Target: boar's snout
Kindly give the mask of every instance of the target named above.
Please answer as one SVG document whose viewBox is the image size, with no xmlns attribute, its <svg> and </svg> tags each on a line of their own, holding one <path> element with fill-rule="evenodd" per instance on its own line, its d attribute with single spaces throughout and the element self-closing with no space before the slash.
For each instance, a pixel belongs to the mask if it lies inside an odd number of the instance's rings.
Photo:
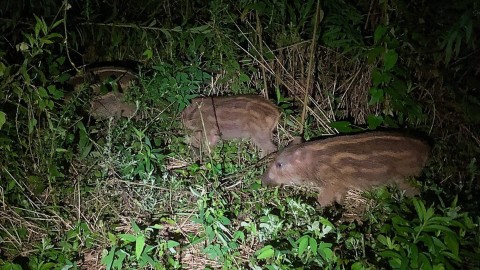
<svg viewBox="0 0 480 270">
<path fill-rule="evenodd" d="M 276 185 L 274 183 L 274 182 L 269 176 L 268 171 L 262 178 L 262 180 L 261 178 L 262 186 L 267 187 Z"/>
</svg>

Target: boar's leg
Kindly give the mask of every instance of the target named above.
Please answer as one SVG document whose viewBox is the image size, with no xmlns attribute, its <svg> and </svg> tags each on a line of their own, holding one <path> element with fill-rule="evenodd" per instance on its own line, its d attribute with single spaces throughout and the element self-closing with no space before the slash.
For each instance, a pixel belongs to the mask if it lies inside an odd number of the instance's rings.
<svg viewBox="0 0 480 270">
<path fill-rule="evenodd" d="M 406 179 L 403 179 L 396 181 L 396 183 L 399 189 L 405 191 L 405 195 L 409 197 L 412 197 L 420 194 L 420 192 L 418 188 L 409 183 L 408 182 Z"/>
<path fill-rule="evenodd" d="M 328 185 L 324 185 L 319 193 L 317 199 L 317 200 L 322 207 L 325 207 L 330 205 L 336 202 L 342 205 L 345 194 L 349 190 L 345 187 L 341 186 Z"/>
<path fill-rule="evenodd" d="M 260 148 L 262 152 L 259 157 L 263 157 L 273 152 L 277 151 L 277 148 L 275 144 L 274 145 L 270 137 L 264 136 L 266 137 L 262 137 L 254 138 L 252 139 L 254 143 L 255 144 Z"/>
</svg>

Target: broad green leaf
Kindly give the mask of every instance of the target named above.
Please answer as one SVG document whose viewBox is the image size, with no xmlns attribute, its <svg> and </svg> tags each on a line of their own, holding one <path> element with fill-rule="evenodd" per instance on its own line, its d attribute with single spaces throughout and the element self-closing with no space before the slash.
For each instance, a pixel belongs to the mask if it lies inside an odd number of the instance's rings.
<svg viewBox="0 0 480 270">
<path fill-rule="evenodd" d="M 2 111 L 0 111 L 0 129 L 1 131 L 2 127 L 6 122 L 6 114 Z"/>
<path fill-rule="evenodd" d="M 19 265 L 14 263 L 8 262 L 2 262 L 5 264 L 0 267 L 0 270 L 22 270 L 22 267 Z"/>
<path fill-rule="evenodd" d="M 383 25 L 379 25 L 376 29 L 374 33 L 374 42 L 375 44 L 379 42 L 383 37 L 387 31 L 388 30 L 387 27 Z"/>
<path fill-rule="evenodd" d="M 240 239 L 243 244 L 245 241 L 245 234 L 241 231 L 236 231 L 233 236 L 233 240 L 235 241 L 239 239 Z"/>
<path fill-rule="evenodd" d="M 241 82 L 249 82 L 250 80 L 250 78 L 248 77 L 249 76 L 243 73 L 242 72 L 239 76 L 240 83 Z"/>
<path fill-rule="evenodd" d="M 352 124 L 348 121 L 336 121 L 334 122 L 329 123 L 329 124 L 331 127 L 336 129 L 340 132 L 347 133 L 352 132 L 358 130 L 353 128 L 352 129 Z"/>
<path fill-rule="evenodd" d="M 327 261 L 332 261 L 334 258 L 334 254 L 332 250 L 331 249 L 332 244 L 330 243 L 329 243 L 322 242 L 318 244 L 318 253 Z"/>
<path fill-rule="evenodd" d="M 453 233 L 453 231 L 449 228 L 447 226 L 436 224 L 428 224 L 423 227 L 423 231 L 428 232 L 439 232 L 449 233 Z"/>
<path fill-rule="evenodd" d="M 449 233 L 445 236 L 444 241 L 445 243 L 448 248 L 454 255 L 458 257 L 459 253 L 459 245 L 458 240 L 455 234 Z"/>
<path fill-rule="evenodd" d="M 369 268 L 365 268 L 362 262 L 356 262 L 351 266 L 351 270 L 362 270 L 367 269 Z"/>
<path fill-rule="evenodd" d="M 381 234 L 379 236 L 378 234 L 377 241 L 386 246 L 388 246 L 387 241 L 387 237 Z"/>
<path fill-rule="evenodd" d="M 37 123 L 37 120 L 34 118 L 33 118 L 29 120 L 28 125 L 29 134 L 32 134 Z"/>
<path fill-rule="evenodd" d="M 419 218 L 421 222 L 424 222 L 425 219 L 426 209 L 422 201 L 416 198 L 413 198 L 412 202 L 413 202 L 415 209 Z"/>
<path fill-rule="evenodd" d="M 335 228 L 333 224 L 327 219 L 323 217 L 319 217 L 321 218 L 319 220 L 322 225 L 330 227 L 333 229 Z"/>
<path fill-rule="evenodd" d="M 47 90 L 43 87 L 39 87 L 38 89 L 38 93 L 40 97 L 44 98 L 48 97 L 48 95 Z"/>
<path fill-rule="evenodd" d="M 410 261 L 410 266 L 414 268 L 418 268 L 418 257 L 419 255 L 418 248 L 415 243 L 414 245 L 413 243 L 409 245 L 410 249 L 409 259 Z"/>
<path fill-rule="evenodd" d="M 269 258 L 273 256 L 274 254 L 274 250 L 272 246 L 270 245 L 268 245 L 264 247 L 255 253 L 259 254 L 257 255 L 257 259 L 260 259 L 258 260 Z"/>
<path fill-rule="evenodd" d="M 131 224 L 132 226 L 132 230 L 133 228 L 134 232 L 138 234 L 141 233 L 141 229 L 139 227 L 136 223 L 136 222 L 132 220 Z"/>
<path fill-rule="evenodd" d="M 105 264 L 106 266 L 106 270 L 110 270 L 112 266 L 115 253 L 116 247 L 117 246 L 113 245 L 110 250 L 105 257 L 102 258 L 101 262 Z"/>
<path fill-rule="evenodd" d="M 380 115 L 369 114 L 367 118 L 368 125 L 369 129 L 373 130 L 375 129 L 383 123 L 383 117 Z"/>
<path fill-rule="evenodd" d="M 119 234 L 118 237 L 122 240 L 128 243 L 130 243 L 135 242 L 137 237 L 135 235 L 129 234 Z"/>
<path fill-rule="evenodd" d="M 318 246 L 317 242 L 315 238 L 310 237 L 309 241 L 309 245 L 312 252 L 315 257 L 317 254 L 317 246 Z"/>
<path fill-rule="evenodd" d="M 398 58 L 398 54 L 393 50 L 388 50 L 385 55 L 384 58 L 384 69 L 387 71 L 391 70 L 396 65 Z"/>
<path fill-rule="evenodd" d="M 54 99 L 58 100 L 62 98 L 63 98 L 64 94 L 62 90 L 57 89 L 55 85 L 49 85 L 47 88 L 47 89 L 50 94 Z"/>
<path fill-rule="evenodd" d="M 231 224 L 231 222 L 227 217 L 223 216 L 222 216 L 219 221 L 220 221 L 220 223 L 226 226 Z"/>
<path fill-rule="evenodd" d="M 370 105 L 374 105 L 384 101 L 384 93 L 383 89 L 373 87 L 369 89 L 369 92 L 371 96 L 371 98 L 368 104 Z"/>
<path fill-rule="evenodd" d="M 402 257 L 401 255 L 394 251 L 388 250 L 384 251 L 383 251 L 379 253 L 380 256 L 386 258 L 397 258 L 401 259 Z"/>
<path fill-rule="evenodd" d="M 61 19 L 55 22 L 54 23 L 50 28 L 50 29 L 54 29 L 56 27 L 60 24 L 63 23 L 64 19 Z"/>
<path fill-rule="evenodd" d="M 303 256 L 302 255 L 308 247 L 309 238 L 308 236 L 304 236 L 300 238 L 298 242 L 298 250 L 299 256 Z"/>
<path fill-rule="evenodd" d="M 167 243 L 167 248 L 172 248 L 180 245 L 179 242 L 171 240 L 168 240 Z"/>
<path fill-rule="evenodd" d="M 116 255 L 116 259 L 114 261 L 112 265 L 112 268 L 115 268 L 119 270 L 123 269 L 123 262 L 127 255 L 127 253 L 126 252 L 122 250 L 118 250 L 115 254 Z"/>
<path fill-rule="evenodd" d="M 148 49 L 144 51 L 143 55 L 146 56 L 147 59 L 152 59 L 153 55 L 153 51 L 150 49 Z"/>
<path fill-rule="evenodd" d="M 145 236 L 143 235 L 139 235 L 136 240 L 135 254 L 137 259 L 138 260 L 142 254 L 143 250 L 145 246 Z"/>
<path fill-rule="evenodd" d="M 432 270 L 432 266 L 430 262 L 430 260 L 424 253 L 420 253 L 419 256 L 419 261 L 418 259 L 419 265 L 419 269 L 426 270 Z"/>
<path fill-rule="evenodd" d="M 140 261 L 139 266 L 153 265 L 155 264 L 155 262 L 152 257 L 148 254 L 147 253 L 143 253 L 141 256 L 141 260 Z"/>
<path fill-rule="evenodd" d="M 208 25 L 203 25 L 201 26 L 195 27 L 188 29 L 188 32 L 195 33 L 207 33 L 211 32 L 211 27 Z"/>
<path fill-rule="evenodd" d="M 380 46 L 378 46 L 368 51 L 367 57 L 367 61 L 369 64 L 373 64 L 376 63 L 377 59 L 384 53 L 385 49 L 384 47 Z"/>
</svg>

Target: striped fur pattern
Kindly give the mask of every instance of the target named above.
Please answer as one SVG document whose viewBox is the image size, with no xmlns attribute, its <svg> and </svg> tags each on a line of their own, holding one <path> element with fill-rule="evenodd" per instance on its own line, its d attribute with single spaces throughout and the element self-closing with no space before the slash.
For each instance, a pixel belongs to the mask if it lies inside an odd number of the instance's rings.
<svg viewBox="0 0 480 270">
<path fill-rule="evenodd" d="M 79 90 L 82 86 L 83 82 L 88 84 L 92 87 L 94 94 L 100 90 L 100 86 L 104 83 L 106 79 L 110 78 L 116 81 L 119 92 L 125 92 L 137 78 L 135 74 L 128 69 L 122 67 L 108 66 L 103 66 L 105 67 L 88 68 L 84 74 L 76 75 L 70 79 L 69 83 L 74 86 L 75 90 Z"/>
<path fill-rule="evenodd" d="M 191 131 L 190 142 L 194 147 L 199 148 L 202 146 L 206 150 L 210 148 L 204 146 L 207 142 L 213 148 L 220 139 L 251 139 L 262 151 L 263 156 L 268 154 L 278 149 L 272 141 L 272 132 L 276 128 L 280 115 L 279 109 L 273 104 L 259 95 L 238 95 L 233 96 L 196 98 L 192 100 L 192 104 L 185 109 L 182 114 L 182 120 L 185 128 Z"/>
<path fill-rule="evenodd" d="M 355 135 L 331 137 L 323 140 L 313 141 L 288 147 L 278 155 L 269 167 L 262 179 L 263 185 L 307 185 L 320 187 L 321 191 L 318 196 L 319 203 L 325 206 L 335 202 L 342 203 L 344 196 L 350 188 L 367 189 L 374 186 L 395 184 L 410 196 L 418 194 L 418 190 L 407 182 L 406 178 L 419 175 L 427 160 L 430 148 L 424 141 L 395 132 L 369 132 Z"/>
</svg>

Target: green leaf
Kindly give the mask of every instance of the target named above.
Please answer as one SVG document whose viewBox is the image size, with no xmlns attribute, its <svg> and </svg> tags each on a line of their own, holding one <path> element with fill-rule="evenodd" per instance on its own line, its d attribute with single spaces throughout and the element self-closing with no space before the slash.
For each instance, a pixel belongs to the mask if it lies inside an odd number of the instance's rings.
<svg viewBox="0 0 480 270">
<path fill-rule="evenodd" d="M 270 245 L 268 245 L 264 247 L 255 253 L 259 254 L 257 255 L 257 259 L 259 260 L 269 258 L 273 256 L 274 254 L 274 250 L 272 246 Z"/>
<path fill-rule="evenodd" d="M 172 248 L 180 245 L 179 242 L 171 240 L 168 240 L 167 243 L 167 248 Z"/>
<path fill-rule="evenodd" d="M 106 256 L 102 258 L 101 262 L 105 264 L 106 264 L 106 270 L 110 270 L 112 266 L 113 261 L 115 253 L 116 247 L 117 246 L 113 245 L 110 250 Z"/>
<path fill-rule="evenodd" d="M 393 50 L 388 50 L 385 55 L 384 58 L 384 67 L 385 71 L 388 71 L 392 69 L 396 65 L 398 58 L 398 54 Z"/>
<path fill-rule="evenodd" d="M 371 98 L 368 104 L 370 105 L 374 105 L 379 103 L 383 101 L 384 99 L 384 93 L 383 89 L 378 88 L 374 87 L 373 87 L 369 89 L 369 92 L 371 96 Z"/>
<path fill-rule="evenodd" d="M 331 249 L 332 244 L 330 243 L 321 242 L 320 244 L 319 242 L 318 248 L 319 254 L 327 261 L 332 261 L 334 258 L 335 257 L 333 252 Z"/>
<path fill-rule="evenodd" d="M 88 134 L 84 125 L 80 120 L 76 125 L 79 130 L 79 144 L 78 144 L 80 155 L 80 159 L 84 159 L 90 152 L 93 146 L 89 139 Z"/>
<path fill-rule="evenodd" d="M 126 252 L 122 250 L 118 250 L 115 254 L 116 255 L 116 259 L 114 261 L 112 265 L 112 268 L 115 268 L 119 270 L 123 269 L 123 262 L 125 259 L 127 255 L 127 253 Z"/>
<path fill-rule="evenodd" d="M 369 129 L 373 130 L 375 129 L 383 123 L 383 117 L 380 115 L 376 116 L 378 115 L 369 114 L 367 118 L 368 125 Z"/>
<path fill-rule="evenodd" d="M 242 72 L 239 76 L 240 83 L 241 82 L 249 82 L 250 80 L 250 78 L 248 77 L 249 76 L 243 73 Z"/>
<path fill-rule="evenodd" d="M 310 236 L 304 236 L 300 238 L 298 242 L 298 252 L 299 256 L 303 256 L 302 255 L 308 247 L 309 237 Z"/>
<path fill-rule="evenodd" d="M 132 220 L 132 228 L 134 231 L 134 232 L 138 234 L 141 233 L 141 229 L 139 227 L 136 223 L 136 222 Z"/>
<path fill-rule="evenodd" d="M 55 85 L 49 85 L 47 88 L 48 91 L 53 98 L 57 100 L 62 99 L 64 95 L 63 91 L 57 89 Z"/>
<path fill-rule="evenodd" d="M 2 127 L 6 122 L 6 114 L 2 111 L 0 111 L 0 129 L 1 131 Z"/>
<path fill-rule="evenodd" d="M 362 262 L 356 262 L 351 266 L 351 270 L 360 270 L 369 269 L 365 267 Z"/>
<path fill-rule="evenodd" d="M 193 33 L 207 33 L 211 32 L 211 27 L 208 25 L 203 25 L 201 26 L 195 27 L 188 29 L 188 32 Z"/>
<path fill-rule="evenodd" d="M 455 234 L 450 233 L 445 236 L 444 241 L 449 250 L 453 253 L 452 254 L 458 257 L 459 253 L 459 244 Z"/>
<path fill-rule="evenodd" d="M 48 95 L 47 90 L 43 87 L 39 87 L 38 89 L 38 93 L 40 97 L 44 98 L 48 97 Z"/>
<path fill-rule="evenodd" d="M 64 22 L 63 21 L 65 20 L 61 19 L 55 22 L 54 23 L 50 28 L 50 29 L 54 29 L 56 27 L 60 24 Z"/>
<path fill-rule="evenodd" d="M 412 202 L 413 202 L 415 209 L 420 220 L 422 223 L 425 219 L 426 209 L 422 201 L 416 198 L 413 198 Z"/>
<path fill-rule="evenodd" d="M 239 239 L 240 239 L 243 244 L 245 241 L 245 234 L 241 231 L 236 231 L 233 236 L 233 241 L 235 241 Z"/>
<path fill-rule="evenodd" d="M 387 244 L 387 237 L 381 234 L 379 236 L 378 234 L 377 241 L 379 242 L 385 246 L 389 246 Z"/>
<path fill-rule="evenodd" d="M 356 131 L 357 129 L 352 128 L 352 124 L 348 121 L 336 121 L 334 122 L 329 123 L 329 124 L 331 127 L 336 129 L 340 132 L 342 132 L 347 133 Z"/>
<path fill-rule="evenodd" d="M 386 258 L 397 258 L 401 259 L 403 257 L 400 254 L 394 251 L 390 250 L 385 250 L 387 251 L 383 251 L 379 253 L 380 256 Z"/>
<path fill-rule="evenodd" d="M 0 270 L 22 270 L 22 267 L 20 265 L 13 263 L 8 262 L 4 262 L 5 264 L 0 267 Z"/>
<path fill-rule="evenodd" d="M 428 224 L 423 227 L 423 231 L 428 232 L 439 232 L 449 233 L 453 233 L 453 231 L 449 228 L 447 226 L 436 224 Z"/>
<path fill-rule="evenodd" d="M 376 63 L 377 59 L 384 53 L 385 49 L 384 47 L 380 46 L 378 47 L 376 47 L 368 51 L 367 58 L 367 60 L 368 64 L 372 64 Z"/>
<path fill-rule="evenodd" d="M 432 270 L 432 266 L 430 262 L 430 260 L 424 253 L 420 253 L 419 256 L 419 269 L 426 270 Z"/>
<path fill-rule="evenodd" d="M 231 222 L 227 217 L 223 216 L 222 216 L 219 221 L 220 221 L 220 223 L 226 226 L 231 224 Z"/>
<path fill-rule="evenodd" d="M 383 37 L 387 31 L 388 30 L 387 27 L 383 25 L 379 25 L 376 29 L 374 33 L 374 42 L 375 44 L 379 42 Z"/>
<path fill-rule="evenodd" d="M 143 250 L 145 246 L 145 236 L 143 235 L 139 235 L 136 240 L 135 254 L 137 259 L 138 260 L 142 254 Z"/>
<path fill-rule="evenodd" d="M 146 56 L 147 59 L 152 59 L 153 55 L 153 51 L 150 49 L 148 49 L 144 51 L 143 55 Z"/>
<path fill-rule="evenodd" d="M 409 259 L 410 261 L 410 266 L 416 269 L 417 267 L 418 269 L 418 255 L 419 257 L 418 247 L 414 244 L 413 243 L 409 245 L 410 249 Z"/>
<path fill-rule="evenodd" d="M 318 246 L 316 239 L 311 237 L 310 237 L 309 241 L 309 245 L 312 252 L 315 257 L 317 254 L 317 244 Z"/>
<path fill-rule="evenodd" d="M 322 217 L 321 216 L 319 220 L 321 224 L 325 226 L 330 227 L 333 229 L 335 229 L 334 225 L 328 220 L 326 218 Z"/>
<path fill-rule="evenodd" d="M 37 120 L 34 118 L 33 118 L 29 120 L 28 125 L 29 134 L 32 134 L 37 123 Z"/>
<path fill-rule="evenodd" d="M 122 240 L 128 243 L 131 243 L 136 241 L 136 236 L 131 234 L 119 234 L 118 237 Z"/>
</svg>

